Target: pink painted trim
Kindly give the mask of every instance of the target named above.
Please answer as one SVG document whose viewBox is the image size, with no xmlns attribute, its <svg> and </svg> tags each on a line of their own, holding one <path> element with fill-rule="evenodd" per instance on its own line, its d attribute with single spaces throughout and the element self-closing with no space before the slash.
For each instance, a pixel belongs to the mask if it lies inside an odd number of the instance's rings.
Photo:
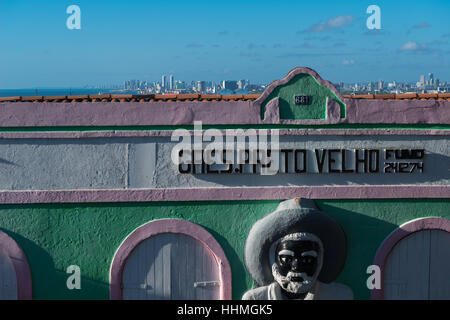
<svg viewBox="0 0 450 320">
<path fill-rule="evenodd" d="M 170 137 L 174 131 L 169 130 L 155 131 L 105 131 L 55 132 L 0 132 L 0 139 L 66 139 L 71 138 L 75 139 L 84 138 L 104 138 L 127 137 Z M 426 130 L 420 129 L 415 130 L 407 129 L 320 129 L 277 129 L 280 136 L 313 136 L 311 135 L 324 136 L 390 136 L 394 135 L 405 136 L 418 135 L 416 136 L 443 135 L 450 135 L 450 130 L 440 130 L 430 129 Z M 269 129 L 269 134 L 273 134 L 274 129 Z M 190 134 L 193 135 L 195 131 L 189 130 Z"/>
<path fill-rule="evenodd" d="M 400 186 L 391 185 L 387 186 L 310 186 L 288 187 L 241 187 L 191 188 L 164 188 L 142 189 L 72 190 L 0 191 L 0 204 L 23 204 L 46 203 L 68 203 L 135 202 L 178 201 L 218 201 L 241 200 L 279 200 L 297 197 L 315 199 L 359 199 L 436 198 L 450 198 L 450 186 Z"/>
<path fill-rule="evenodd" d="M 404 124 L 450 124 L 450 100 L 389 100 L 367 99 L 343 99 L 346 105 L 347 117 L 341 122 L 348 123 L 385 124 L 389 123 Z"/>
<path fill-rule="evenodd" d="M 205 102 L 195 102 L 108 102 L 86 103 L 80 102 L 64 103 L 38 102 L 4 103 L 0 104 L 0 127 L 49 127 L 72 126 L 133 126 L 156 125 L 193 125 L 195 121 L 201 121 L 205 124 L 249 124 L 260 123 L 258 110 L 251 108 L 251 101 L 211 101 Z"/>
<path fill-rule="evenodd" d="M 26 256 L 23 251 L 17 243 L 9 236 L 5 233 L 0 230 L 0 250 L 9 257 L 13 265 L 15 272 L 16 276 L 17 288 L 17 295 L 19 300 L 32 300 L 32 281 L 31 274 L 28 262 Z"/>
<path fill-rule="evenodd" d="M 331 83 L 325 81 L 313 70 L 306 68 L 298 68 L 290 72 L 284 79 L 273 82 L 256 101 L 227 101 L 155 102 L 101 102 L 93 103 L 73 102 L 69 103 L 21 102 L 8 102 L 0 104 L 0 127 L 29 127 L 100 126 L 137 126 L 160 125 L 176 126 L 183 125 L 193 125 L 194 121 L 201 121 L 206 125 L 255 125 L 272 123 L 325 124 L 334 122 L 361 124 L 450 124 L 450 100 L 392 100 L 370 99 L 352 99 L 342 98 Z M 260 116 L 260 105 L 275 87 L 293 76 L 298 72 L 313 74 L 319 82 L 332 90 L 346 105 L 346 119 L 336 119 L 338 104 L 330 103 L 328 107 L 330 112 L 328 120 L 285 120 L 278 122 L 275 110 L 264 122 Z"/>
<path fill-rule="evenodd" d="M 450 232 L 450 220 L 439 217 L 427 217 L 425 218 L 419 218 L 403 224 L 392 232 L 382 243 L 377 252 L 374 259 L 374 265 L 380 266 L 381 274 L 381 282 L 382 286 L 381 289 L 376 289 L 372 290 L 371 298 L 375 300 L 380 300 L 384 299 L 384 292 L 383 288 L 384 278 L 384 270 L 387 259 L 389 255 L 397 243 L 404 238 L 413 233 L 423 230 L 437 229 Z"/>
<path fill-rule="evenodd" d="M 123 299 L 121 286 L 122 280 L 122 272 L 128 257 L 136 246 L 144 240 L 152 236 L 163 233 L 181 233 L 192 237 L 201 242 L 205 247 L 211 251 L 218 263 L 221 283 L 220 300 L 232 300 L 232 275 L 229 262 L 223 250 L 220 245 L 211 234 L 202 227 L 194 223 L 185 220 L 177 219 L 163 219 L 149 222 L 137 228 L 124 240 L 116 252 L 113 259 L 110 270 L 110 299 L 115 300 L 119 300 Z"/>
</svg>

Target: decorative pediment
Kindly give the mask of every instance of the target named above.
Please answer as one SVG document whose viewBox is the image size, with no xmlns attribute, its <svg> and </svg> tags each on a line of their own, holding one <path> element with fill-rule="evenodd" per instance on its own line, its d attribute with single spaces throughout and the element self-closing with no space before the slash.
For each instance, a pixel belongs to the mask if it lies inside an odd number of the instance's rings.
<svg viewBox="0 0 450 320">
<path fill-rule="evenodd" d="M 309 68 L 300 67 L 291 70 L 285 78 L 272 82 L 258 99 L 254 102 L 256 106 L 260 106 L 260 115 L 263 122 L 269 124 L 326 124 L 337 123 L 346 118 L 346 106 L 342 97 L 333 84 L 328 81 L 323 80 L 315 71 Z"/>
</svg>

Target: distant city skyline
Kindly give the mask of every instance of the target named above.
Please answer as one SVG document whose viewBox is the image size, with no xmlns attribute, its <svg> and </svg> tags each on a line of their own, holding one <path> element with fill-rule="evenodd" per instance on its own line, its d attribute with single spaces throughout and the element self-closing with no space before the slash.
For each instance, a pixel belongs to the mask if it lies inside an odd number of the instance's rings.
<svg viewBox="0 0 450 320">
<path fill-rule="evenodd" d="M 268 84 L 252 84 L 248 79 L 232 80 L 224 80 L 217 82 L 213 81 L 201 80 L 184 81 L 175 78 L 172 73 L 169 77 L 169 85 L 167 85 L 167 77 L 164 73 L 161 77 L 161 82 L 155 81 L 131 80 L 125 81 L 122 90 L 134 90 L 144 94 L 151 93 L 163 94 L 166 93 L 176 93 L 180 94 L 187 93 L 238 94 L 261 93 Z M 420 75 L 416 81 L 384 81 L 383 79 L 376 81 L 371 80 L 367 81 L 352 83 L 339 82 L 334 84 L 338 90 L 344 93 L 352 93 L 363 92 L 370 93 L 402 93 L 410 92 L 429 93 L 445 93 L 450 92 L 450 82 L 441 80 L 431 72 L 426 75 Z"/>
<path fill-rule="evenodd" d="M 436 74 L 443 81 L 450 81 L 450 23 L 448 16 L 450 0 L 412 1 L 394 1 L 382 0 L 374 2 L 321 0 L 313 2 L 280 0 L 275 5 L 272 0 L 213 2 L 202 0 L 188 2 L 175 0 L 169 2 L 156 0 L 102 1 L 89 0 L 67 1 L 40 0 L 38 5 L 32 0 L 1 0 L 0 5 L 0 39 L 3 44 L 0 54 L 0 88 L 75 87 L 105 83 L 120 84 L 127 79 L 142 79 L 148 81 L 161 81 L 161 75 L 166 74 L 168 87 L 176 85 L 168 78 L 219 82 L 225 79 L 248 79 L 255 84 L 267 84 L 283 77 L 294 67 L 304 66 L 313 68 L 325 79 L 335 83 L 354 83 L 368 81 L 380 81 L 417 82 L 420 75 Z M 81 29 L 69 30 L 66 26 L 66 7 L 77 4 L 81 10 Z M 381 29 L 368 30 L 366 9 L 372 3 L 381 8 Z"/>
</svg>

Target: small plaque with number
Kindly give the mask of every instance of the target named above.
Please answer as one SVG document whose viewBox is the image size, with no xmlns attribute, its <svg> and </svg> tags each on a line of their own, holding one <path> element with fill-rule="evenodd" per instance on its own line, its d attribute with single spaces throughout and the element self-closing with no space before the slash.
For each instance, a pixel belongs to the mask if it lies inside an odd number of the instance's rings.
<svg viewBox="0 0 450 320">
<path fill-rule="evenodd" d="M 295 104 L 298 105 L 309 105 L 311 102 L 311 96 L 303 95 L 295 95 Z"/>
</svg>

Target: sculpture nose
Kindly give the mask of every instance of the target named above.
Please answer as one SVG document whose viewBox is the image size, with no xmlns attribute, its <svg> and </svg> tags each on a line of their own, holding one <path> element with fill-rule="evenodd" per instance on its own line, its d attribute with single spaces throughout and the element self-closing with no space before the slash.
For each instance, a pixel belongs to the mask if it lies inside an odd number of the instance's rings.
<svg viewBox="0 0 450 320">
<path fill-rule="evenodd" d="M 292 266 L 291 267 L 292 271 L 298 272 L 299 270 L 300 272 L 300 264 L 299 259 L 295 258 L 294 258 L 292 262 Z"/>
</svg>

